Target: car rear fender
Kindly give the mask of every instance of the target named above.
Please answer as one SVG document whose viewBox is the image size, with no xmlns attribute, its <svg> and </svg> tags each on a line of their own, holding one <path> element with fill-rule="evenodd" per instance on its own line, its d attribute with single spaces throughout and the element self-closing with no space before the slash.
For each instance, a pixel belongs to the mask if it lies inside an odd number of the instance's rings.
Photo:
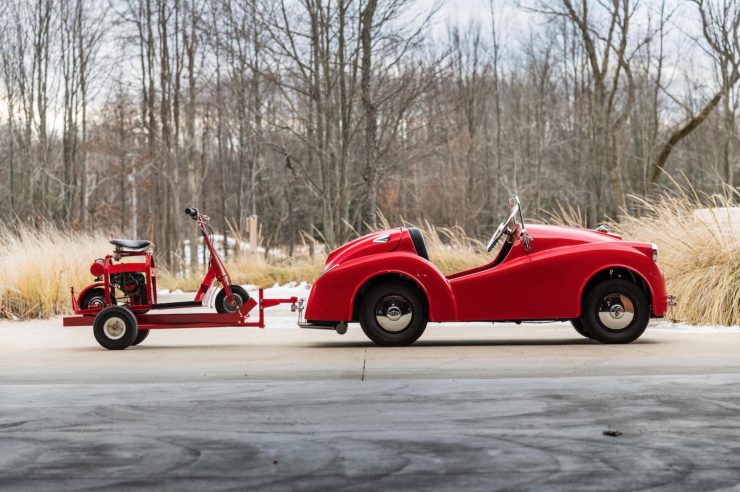
<svg viewBox="0 0 740 492">
<path fill-rule="evenodd" d="M 355 320 L 355 308 L 359 303 L 365 291 L 375 283 L 393 279 L 398 279 L 414 283 L 423 293 L 428 306 L 430 321 L 447 321 L 457 319 L 457 309 L 453 293 L 447 279 L 433 264 L 411 252 L 392 252 L 362 257 L 342 264 L 324 273 L 312 286 L 306 308 L 305 319 L 309 321 L 322 321 L 345 322 Z"/>
</svg>

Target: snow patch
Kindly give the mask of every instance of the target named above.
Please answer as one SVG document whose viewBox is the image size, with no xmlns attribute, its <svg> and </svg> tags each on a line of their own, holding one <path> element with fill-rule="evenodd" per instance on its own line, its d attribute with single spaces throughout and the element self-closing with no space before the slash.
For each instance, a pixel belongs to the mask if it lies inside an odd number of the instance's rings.
<svg viewBox="0 0 740 492">
<path fill-rule="evenodd" d="M 684 323 L 660 322 L 648 328 L 651 329 L 658 329 L 663 331 L 697 333 L 736 333 L 740 332 L 740 326 L 705 325 L 692 325 Z"/>
<path fill-rule="evenodd" d="M 289 282 L 281 286 L 282 285 L 276 284 L 269 288 L 264 289 L 264 296 L 267 298 L 285 298 L 295 296 L 301 298 L 307 298 L 310 291 L 311 285 L 305 282 Z M 257 287 L 253 285 L 246 285 L 243 287 L 251 293 L 254 292 L 256 296 Z"/>
</svg>

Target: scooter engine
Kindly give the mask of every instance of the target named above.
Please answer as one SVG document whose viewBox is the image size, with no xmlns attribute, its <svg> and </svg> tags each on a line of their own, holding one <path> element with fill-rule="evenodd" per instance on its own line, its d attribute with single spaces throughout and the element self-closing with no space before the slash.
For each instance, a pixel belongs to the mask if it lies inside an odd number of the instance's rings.
<svg viewBox="0 0 740 492">
<path fill-rule="evenodd" d="M 131 303 L 139 305 L 147 304 L 147 296 L 145 276 L 141 273 L 135 272 L 131 273 L 128 272 L 111 275 L 110 282 L 127 297 L 129 297 Z"/>
</svg>

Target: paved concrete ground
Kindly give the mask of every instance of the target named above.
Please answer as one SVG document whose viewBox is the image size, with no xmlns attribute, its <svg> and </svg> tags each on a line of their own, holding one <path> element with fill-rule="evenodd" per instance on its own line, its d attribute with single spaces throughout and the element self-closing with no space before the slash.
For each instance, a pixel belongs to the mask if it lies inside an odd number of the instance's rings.
<svg viewBox="0 0 740 492">
<path fill-rule="evenodd" d="M 99 488 L 168 488 L 173 490 L 280 489 L 311 490 L 451 489 L 674 490 L 740 488 L 740 333 L 651 328 L 638 342 L 625 346 L 604 346 L 581 338 L 567 325 L 432 325 L 414 347 L 389 349 L 370 346 L 357 326 L 344 335 L 293 328 L 294 318 L 285 309 L 275 309 L 267 329 L 176 330 L 153 332 L 143 345 L 120 352 L 108 352 L 97 346 L 90 329 L 61 327 L 58 320 L 27 323 L 0 323 L 0 490 L 49 490 Z M 623 433 L 616 437 L 602 435 L 609 429 Z"/>
</svg>

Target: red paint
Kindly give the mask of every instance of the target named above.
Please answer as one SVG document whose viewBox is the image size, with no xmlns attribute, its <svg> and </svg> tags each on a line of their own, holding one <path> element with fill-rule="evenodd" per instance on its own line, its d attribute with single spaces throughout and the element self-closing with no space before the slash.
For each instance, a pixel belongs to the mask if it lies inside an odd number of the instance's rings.
<svg viewBox="0 0 740 492">
<path fill-rule="evenodd" d="M 366 284 L 383 275 L 399 275 L 414 282 L 424 292 L 429 308 L 429 321 L 482 321 L 570 319 L 580 316 L 581 302 L 587 283 L 599 273 L 613 269 L 624 269 L 637 280 L 642 279 L 649 290 L 653 316 L 663 316 L 667 308 L 667 298 L 663 275 L 652 257 L 652 244 L 623 241 L 617 235 L 584 229 L 544 225 L 527 225 L 527 232 L 532 239 L 528 252 L 517 234 L 508 254 L 499 262 L 493 256 L 490 263 L 445 277 L 434 265 L 417 254 L 408 230 L 400 228 L 368 234 L 340 247 L 329 255 L 324 270 L 312 287 L 306 307 L 305 320 L 312 322 L 353 322 L 355 302 Z M 382 243 L 374 242 L 386 235 L 389 241 Z"/>
<path fill-rule="evenodd" d="M 196 328 L 234 326 L 249 326 L 264 327 L 264 308 L 286 303 L 293 304 L 297 301 L 296 297 L 281 299 L 263 299 L 263 290 L 259 288 L 259 302 L 251 298 L 247 299 L 238 312 L 230 314 L 205 313 L 161 314 L 147 314 L 153 310 L 157 310 L 201 306 L 208 290 L 218 283 L 223 287 L 230 302 L 233 302 L 232 285 L 229 273 L 210 238 L 211 231 L 208 217 L 200 213 L 195 209 L 188 209 L 187 213 L 196 221 L 209 253 L 209 266 L 200 287 L 193 300 L 187 307 L 177 303 L 165 304 L 157 304 L 156 272 L 154 255 L 151 249 L 139 250 L 131 250 L 118 247 L 112 254 L 92 264 L 90 270 L 96 281 L 82 289 L 77 296 L 71 288 L 72 305 L 73 311 L 77 316 L 63 317 L 63 326 L 92 326 L 96 316 L 104 307 L 113 306 L 111 276 L 120 273 L 143 273 L 147 290 L 145 302 L 138 302 L 134 296 L 122 295 L 118 297 L 119 304 L 124 303 L 134 314 L 140 329 L 183 328 Z M 103 287 L 105 292 L 104 306 L 85 309 L 80 308 L 83 297 L 89 290 Z M 248 313 L 257 306 L 259 317 L 257 321 L 247 321 Z M 141 261 L 119 262 L 124 258 L 142 259 Z"/>
<path fill-rule="evenodd" d="M 242 306 L 239 311 L 232 314 L 206 313 L 149 314 L 142 312 L 135 312 L 138 329 L 163 329 L 186 328 L 215 328 L 231 326 L 236 327 L 252 327 L 265 328 L 264 309 L 280 304 L 288 303 L 292 304 L 298 301 L 296 297 L 281 299 L 263 299 L 263 289 L 259 289 L 259 302 L 250 297 Z M 96 317 L 89 315 L 73 316 L 63 318 L 63 326 L 72 327 L 93 326 Z M 249 321 L 249 314 L 256 306 L 258 310 L 258 317 L 256 321 Z M 73 296 L 73 305 L 78 303 Z"/>
</svg>

